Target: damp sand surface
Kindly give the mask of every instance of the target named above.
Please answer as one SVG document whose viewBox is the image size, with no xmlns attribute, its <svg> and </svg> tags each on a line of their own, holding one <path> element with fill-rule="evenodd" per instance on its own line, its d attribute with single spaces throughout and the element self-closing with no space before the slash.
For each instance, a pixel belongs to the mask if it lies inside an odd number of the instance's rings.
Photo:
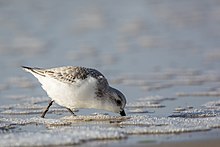
<svg viewBox="0 0 220 147">
<path fill-rule="evenodd" d="M 95 1 L 93 3 L 84 1 L 73 1 L 64 3 L 59 1 L 7 1 L 1 2 L 0 17 L 0 65 L 0 146 L 85 146 L 197 146 L 204 145 L 215 146 L 219 144 L 220 134 L 220 72 L 219 68 L 220 60 L 219 40 L 220 20 L 218 20 L 220 3 L 216 1 L 203 1 L 199 0 L 178 2 L 174 0 L 166 1 L 127 1 L 116 4 L 111 1 L 107 2 Z M 128 116 L 124 117 L 105 111 L 91 109 L 73 110 L 77 116 L 72 116 L 66 109 L 55 104 L 51 107 L 45 118 L 39 117 L 50 100 L 35 78 L 21 69 L 21 65 L 44 67 L 54 67 L 66 65 L 76 65 L 96 68 L 106 76 L 112 86 L 121 90 L 127 98 L 127 104 L 125 110 Z"/>
</svg>

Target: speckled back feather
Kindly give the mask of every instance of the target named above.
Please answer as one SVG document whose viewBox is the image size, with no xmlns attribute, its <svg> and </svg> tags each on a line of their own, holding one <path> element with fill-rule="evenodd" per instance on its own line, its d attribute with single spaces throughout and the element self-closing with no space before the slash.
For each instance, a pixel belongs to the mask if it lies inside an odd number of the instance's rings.
<svg viewBox="0 0 220 147">
<path fill-rule="evenodd" d="M 89 76 L 93 77 L 97 79 L 98 79 L 97 84 L 97 93 L 96 93 L 98 97 L 102 97 L 103 95 L 103 91 L 107 89 L 108 87 L 108 82 L 104 75 L 102 74 L 98 71 L 94 69 L 90 68 L 81 67 L 75 66 L 69 66 L 54 68 L 47 69 L 39 68 L 32 68 L 23 66 L 24 69 L 29 70 L 32 72 L 33 72 L 42 76 L 49 77 L 51 77 L 55 79 L 64 83 L 73 84 L 78 79 L 85 79 Z"/>
</svg>

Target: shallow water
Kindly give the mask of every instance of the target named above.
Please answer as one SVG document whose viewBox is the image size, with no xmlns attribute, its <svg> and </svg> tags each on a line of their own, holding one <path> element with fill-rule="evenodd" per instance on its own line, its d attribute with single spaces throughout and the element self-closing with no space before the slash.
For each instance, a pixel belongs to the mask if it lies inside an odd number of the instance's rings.
<svg viewBox="0 0 220 147">
<path fill-rule="evenodd" d="M 62 145 L 87 145 L 91 142 L 95 145 L 128 145 L 142 142 L 151 143 L 170 141 L 211 138 L 219 138 L 220 112 L 220 71 L 218 67 L 220 62 L 220 35 L 218 31 L 220 27 L 219 11 L 220 2 L 216 0 L 209 1 L 201 0 L 192 1 L 188 0 L 179 2 L 174 0 L 164 1 L 143 0 L 137 1 L 92 1 L 69 1 L 64 3 L 56 0 L 42 1 L 0 1 L 0 77 L 0 139 L 1 146 Z M 57 105 L 52 106 L 45 120 L 39 117 L 42 111 L 46 106 L 49 99 L 35 78 L 21 69 L 21 65 L 44 67 L 52 67 L 66 65 L 78 65 L 96 68 L 102 72 L 108 79 L 110 84 L 119 89 L 126 95 L 128 103 L 126 107 L 127 117 L 123 118 L 115 114 L 98 110 L 78 110 L 77 117 L 73 117 L 63 108 Z"/>
</svg>

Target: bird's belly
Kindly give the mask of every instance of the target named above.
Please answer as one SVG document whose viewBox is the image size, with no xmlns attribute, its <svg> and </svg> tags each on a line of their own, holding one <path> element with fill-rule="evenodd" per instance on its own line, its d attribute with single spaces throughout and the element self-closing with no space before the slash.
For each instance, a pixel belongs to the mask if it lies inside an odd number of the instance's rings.
<svg viewBox="0 0 220 147">
<path fill-rule="evenodd" d="M 72 84 L 69 84 L 61 82 L 55 79 L 49 78 L 48 77 L 43 79 L 39 80 L 42 85 L 42 88 L 47 92 L 48 96 L 58 104 L 60 105 L 71 109 L 76 108 L 90 108 L 91 104 L 93 104 L 97 103 L 95 97 L 95 92 L 97 81 L 95 78 L 91 77 L 89 77 L 83 80 L 76 80 L 76 82 Z"/>
</svg>

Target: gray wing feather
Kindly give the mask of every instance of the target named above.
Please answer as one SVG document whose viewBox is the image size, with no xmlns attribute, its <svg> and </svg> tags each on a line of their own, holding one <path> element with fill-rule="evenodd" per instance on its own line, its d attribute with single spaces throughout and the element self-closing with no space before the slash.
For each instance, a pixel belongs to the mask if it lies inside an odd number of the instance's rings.
<svg viewBox="0 0 220 147">
<path fill-rule="evenodd" d="M 96 91 L 97 97 L 103 97 L 104 90 L 105 92 L 109 86 L 108 87 L 108 82 L 104 75 L 102 74 L 98 71 L 94 69 L 82 67 L 78 67 L 70 66 L 47 69 L 39 68 L 34 68 L 22 66 L 25 70 L 29 71 L 42 76 L 47 77 L 51 77 L 59 81 L 70 84 L 74 83 L 76 80 L 77 79 L 85 79 L 89 76 L 93 77 L 97 79 L 98 79 L 97 85 L 97 89 Z"/>
<path fill-rule="evenodd" d="M 87 78 L 89 74 L 89 72 L 85 69 L 87 68 L 81 67 L 75 67 L 69 66 L 67 67 L 63 67 L 47 69 L 43 72 L 45 72 L 45 75 L 52 77 L 55 79 L 56 79 L 62 82 L 69 83 L 74 83 L 76 79 L 82 79 L 82 80 Z"/>
</svg>

